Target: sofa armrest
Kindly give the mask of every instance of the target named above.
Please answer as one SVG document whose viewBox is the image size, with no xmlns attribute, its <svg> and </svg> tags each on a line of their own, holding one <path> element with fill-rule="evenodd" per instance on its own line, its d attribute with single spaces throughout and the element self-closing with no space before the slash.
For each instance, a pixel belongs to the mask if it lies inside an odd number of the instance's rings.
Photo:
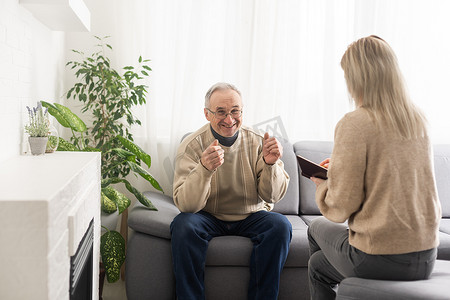
<svg viewBox="0 0 450 300">
<path fill-rule="evenodd" d="M 171 238 L 170 229 L 170 225 L 175 216 L 177 216 L 180 212 L 173 202 L 172 197 L 167 196 L 156 192 L 145 192 L 144 194 L 154 205 L 159 210 L 157 211 L 150 210 L 137 201 L 129 213 L 128 222 L 129 227 L 136 231 L 162 238 L 169 239 Z"/>
</svg>

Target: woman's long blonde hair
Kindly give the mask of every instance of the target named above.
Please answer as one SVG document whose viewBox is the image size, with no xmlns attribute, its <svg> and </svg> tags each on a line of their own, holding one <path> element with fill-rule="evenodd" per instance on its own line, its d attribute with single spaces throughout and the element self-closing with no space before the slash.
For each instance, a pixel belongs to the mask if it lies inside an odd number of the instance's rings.
<svg viewBox="0 0 450 300">
<path fill-rule="evenodd" d="M 407 139 L 411 139 L 420 137 L 426 135 L 426 119 L 417 107 L 411 102 L 407 93 L 402 74 L 399 68 L 396 56 L 390 46 L 382 39 L 376 36 L 373 35 L 360 39 L 350 44 L 343 56 L 341 62 L 341 67 L 343 68 L 348 89 L 355 102 L 368 110 L 378 124 L 384 121 L 396 131 L 398 135 Z"/>
</svg>

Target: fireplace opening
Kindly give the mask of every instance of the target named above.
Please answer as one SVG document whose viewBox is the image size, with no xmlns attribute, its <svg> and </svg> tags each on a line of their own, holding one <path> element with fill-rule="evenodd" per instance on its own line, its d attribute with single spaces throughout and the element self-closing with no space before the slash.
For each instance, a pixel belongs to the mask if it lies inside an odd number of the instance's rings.
<svg viewBox="0 0 450 300">
<path fill-rule="evenodd" d="M 93 280 L 92 276 L 93 272 L 93 240 L 94 234 L 93 219 L 92 219 L 87 230 L 82 239 L 75 254 L 70 258 L 70 300 L 92 300 L 92 284 Z"/>
</svg>

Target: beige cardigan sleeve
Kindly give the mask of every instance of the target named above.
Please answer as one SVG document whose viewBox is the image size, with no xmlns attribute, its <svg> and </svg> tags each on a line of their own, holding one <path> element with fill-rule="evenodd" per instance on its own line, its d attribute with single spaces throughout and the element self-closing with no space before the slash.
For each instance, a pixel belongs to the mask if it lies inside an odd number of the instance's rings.
<svg viewBox="0 0 450 300">
<path fill-rule="evenodd" d="M 189 212 L 194 213 L 199 211 L 205 207 L 208 198 L 210 194 L 211 183 L 211 179 L 214 173 L 214 172 L 208 170 L 199 162 L 200 160 L 191 157 L 185 153 L 179 153 L 176 159 L 173 189 L 173 198 L 175 204 L 181 212 Z"/>
<path fill-rule="evenodd" d="M 266 164 L 263 159 L 261 154 L 257 167 L 259 171 L 258 174 L 258 194 L 265 202 L 270 203 L 276 203 L 280 201 L 284 196 L 287 190 L 290 178 L 286 171 L 284 170 L 284 166 L 283 162 L 279 159 L 275 164 L 271 165 Z"/>
<path fill-rule="evenodd" d="M 366 167 L 366 144 L 364 139 L 357 127 L 345 117 L 336 125 L 334 146 L 331 157 L 331 161 L 328 172 L 328 179 L 321 183 L 316 190 L 316 202 L 322 214 L 329 220 L 340 223 L 344 222 L 353 214 L 359 210 L 365 198 L 364 187 L 364 178 Z"/>
</svg>

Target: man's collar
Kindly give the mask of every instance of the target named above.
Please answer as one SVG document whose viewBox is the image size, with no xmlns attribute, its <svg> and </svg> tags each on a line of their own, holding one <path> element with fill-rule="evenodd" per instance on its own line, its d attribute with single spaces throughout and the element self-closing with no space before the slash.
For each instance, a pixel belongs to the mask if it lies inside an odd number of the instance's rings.
<svg viewBox="0 0 450 300">
<path fill-rule="evenodd" d="M 232 146 L 236 140 L 239 134 L 239 130 L 231 137 L 226 137 L 222 136 L 213 130 L 212 126 L 210 126 L 211 131 L 214 137 L 218 140 L 221 145 L 228 147 Z"/>
</svg>

